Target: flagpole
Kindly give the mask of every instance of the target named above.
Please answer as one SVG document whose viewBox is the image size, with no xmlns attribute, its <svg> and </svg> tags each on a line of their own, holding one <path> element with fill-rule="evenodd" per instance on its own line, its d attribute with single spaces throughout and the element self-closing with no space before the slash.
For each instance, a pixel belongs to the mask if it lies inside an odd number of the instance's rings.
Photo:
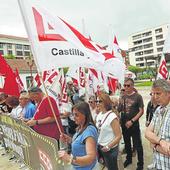
<svg viewBox="0 0 170 170">
<path fill-rule="evenodd" d="M 54 117 L 58 128 L 60 133 L 62 133 L 61 129 L 59 125 L 59 123 L 55 114 L 54 109 L 53 107 L 50 99 L 46 88 L 44 82 L 42 78 L 42 72 L 39 66 L 36 56 L 38 56 L 35 50 L 33 49 L 35 48 L 32 48 L 32 50 L 35 62 L 37 67 L 38 73 L 40 75 L 40 79 L 42 82 L 45 92 L 46 95 L 49 102 L 50 108 L 51 106 L 52 112 Z M 30 37 L 31 37 L 28 27 L 29 28 L 32 26 L 28 24 L 27 25 L 26 18 L 24 18 L 24 12 L 22 8 L 21 0 L 18 0 L 18 2 L 20 9 L 22 15 L 26 30 L 27 30 L 28 35 L 29 34 L 28 38 L 29 36 L 29 40 L 31 44 L 31 46 L 34 47 L 32 40 Z M 28 18 L 27 19 L 28 21 Z"/>
<path fill-rule="evenodd" d="M 53 107 L 49 96 L 44 82 L 42 78 L 42 74 L 40 71 L 39 76 L 40 74 L 40 79 L 42 82 L 43 87 L 45 91 L 45 93 L 49 102 L 50 107 L 52 111 L 54 117 L 58 128 L 61 135 L 63 133 L 61 129 L 58 121 Z M 59 111 L 59 108 L 58 109 Z"/>
</svg>

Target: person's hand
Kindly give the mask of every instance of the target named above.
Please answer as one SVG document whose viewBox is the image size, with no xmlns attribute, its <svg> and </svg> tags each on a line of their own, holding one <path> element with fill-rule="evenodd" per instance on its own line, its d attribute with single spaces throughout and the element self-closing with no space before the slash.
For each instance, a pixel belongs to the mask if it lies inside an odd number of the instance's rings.
<svg viewBox="0 0 170 170">
<path fill-rule="evenodd" d="M 63 133 L 61 133 L 60 138 L 61 141 L 65 143 L 70 143 L 71 141 L 71 137 Z"/>
<path fill-rule="evenodd" d="M 132 121 L 127 121 L 125 124 L 125 125 L 128 129 L 133 125 Z"/>
<path fill-rule="evenodd" d="M 108 146 L 104 146 L 100 149 L 104 152 L 106 152 L 110 151 L 110 148 Z"/>
<path fill-rule="evenodd" d="M 65 162 L 68 162 L 66 163 L 70 162 L 71 158 L 71 154 L 70 156 L 66 151 L 62 150 L 59 150 L 58 152 L 59 158 Z"/>
<path fill-rule="evenodd" d="M 168 154 L 170 154 L 170 142 L 168 142 L 162 139 L 161 141 L 160 139 L 160 146 L 161 146 L 163 151 Z"/>
<path fill-rule="evenodd" d="M 32 119 L 27 122 L 25 123 L 29 126 L 33 126 L 36 125 L 36 120 Z"/>
</svg>

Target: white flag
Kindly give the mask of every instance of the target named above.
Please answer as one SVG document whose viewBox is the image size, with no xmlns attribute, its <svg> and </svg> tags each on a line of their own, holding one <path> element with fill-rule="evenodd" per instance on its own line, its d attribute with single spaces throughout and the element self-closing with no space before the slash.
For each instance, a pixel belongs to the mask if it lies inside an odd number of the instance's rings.
<svg viewBox="0 0 170 170">
<path fill-rule="evenodd" d="M 166 62 L 164 54 L 162 54 L 160 64 L 158 70 L 157 80 L 158 79 L 167 79 L 168 77 L 168 70 L 166 66 Z"/>
<path fill-rule="evenodd" d="M 18 0 L 28 35 L 31 45 L 34 58 L 39 71 L 49 70 L 57 67 L 57 68 L 73 66 L 74 65 L 86 67 L 97 68 L 103 64 L 104 64 L 104 56 L 100 54 L 90 42 L 82 35 L 75 29 L 70 25 L 58 17 L 55 17 L 48 12 L 36 5 L 32 3 L 28 0 Z"/>
</svg>

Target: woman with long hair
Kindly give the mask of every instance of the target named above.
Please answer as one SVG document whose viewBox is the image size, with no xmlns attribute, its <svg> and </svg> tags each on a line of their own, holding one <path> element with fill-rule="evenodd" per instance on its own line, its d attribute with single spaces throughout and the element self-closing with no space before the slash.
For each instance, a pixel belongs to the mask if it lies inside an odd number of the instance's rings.
<svg viewBox="0 0 170 170">
<path fill-rule="evenodd" d="M 73 167 L 77 170 L 91 170 L 94 168 L 97 161 L 97 147 L 98 133 L 93 121 L 88 103 L 84 102 L 80 102 L 75 105 L 74 105 L 72 109 L 74 116 L 75 123 L 78 125 L 76 132 L 72 139 L 68 135 L 62 134 L 60 139 L 64 142 L 71 143 L 72 149 L 70 156 L 66 151 L 59 151 L 59 156 L 63 161 L 72 163 Z"/>
</svg>

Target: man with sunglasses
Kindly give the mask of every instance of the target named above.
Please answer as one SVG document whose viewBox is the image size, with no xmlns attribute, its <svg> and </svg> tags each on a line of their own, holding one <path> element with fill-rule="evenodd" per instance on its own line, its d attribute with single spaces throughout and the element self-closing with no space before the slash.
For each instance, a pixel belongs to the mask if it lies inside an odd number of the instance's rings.
<svg viewBox="0 0 170 170">
<path fill-rule="evenodd" d="M 133 79 L 129 78 L 126 78 L 124 84 L 125 94 L 120 101 L 118 109 L 119 112 L 121 112 L 121 122 L 122 132 L 125 144 L 125 148 L 127 155 L 124 164 L 125 169 L 128 165 L 132 163 L 132 157 L 131 142 L 131 138 L 133 139 L 133 143 L 135 148 L 137 151 L 137 153 L 138 161 L 136 170 L 143 170 L 143 166 L 144 162 L 143 157 L 143 148 L 141 139 L 141 135 L 139 122 L 139 118 L 143 115 L 144 111 L 144 106 L 142 96 L 139 94 L 137 92 L 134 87 L 134 83 Z"/>
</svg>

